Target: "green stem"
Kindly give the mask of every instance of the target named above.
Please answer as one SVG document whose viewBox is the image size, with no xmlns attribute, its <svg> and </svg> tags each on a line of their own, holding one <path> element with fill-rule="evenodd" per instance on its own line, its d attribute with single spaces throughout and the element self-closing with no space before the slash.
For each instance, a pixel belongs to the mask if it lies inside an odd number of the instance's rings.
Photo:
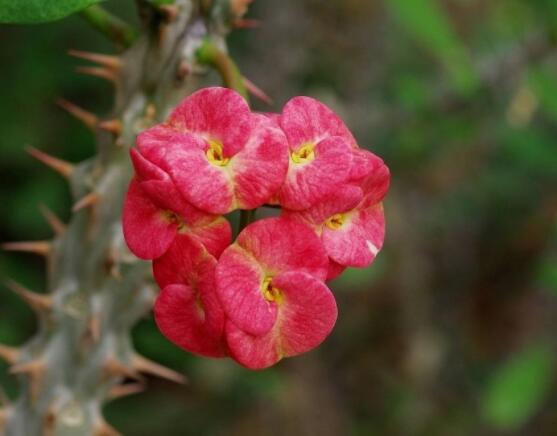
<svg viewBox="0 0 557 436">
<path fill-rule="evenodd" d="M 134 28 L 119 18 L 113 15 L 99 5 L 92 5 L 81 12 L 82 17 L 92 25 L 96 29 L 106 36 L 118 46 L 122 48 L 129 48 L 138 36 Z"/>
<path fill-rule="evenodd" d="M 241 210 L 240 217 L 238 232 L 239 233 L 246 227 L 251 223 L 255 221 L 256 213 L 256 209 L 252 209 L 254 210 Z"/>
<path fill-rule="evenodd" d="M 249 100 L 248 94 L 243 77 L 238 67 L 230 57 L 226 53 L 222 51 L 209 39 L 205 39 L 196 53 L 198 61 L 202 64 L 208 65 L 216 69 L 222 77 L 223 82 L 226 87 L 233 89 L 243 96 L 248 102 Z"/>
</svg>

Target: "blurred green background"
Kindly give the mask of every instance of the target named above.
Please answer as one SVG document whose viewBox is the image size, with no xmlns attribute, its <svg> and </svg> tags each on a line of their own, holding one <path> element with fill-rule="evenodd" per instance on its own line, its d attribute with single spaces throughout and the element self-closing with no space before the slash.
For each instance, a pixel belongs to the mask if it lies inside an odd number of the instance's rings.
<svg viewBox="0 0 557 436">
<path fill-rule="evenodd" d="M 134 330 L 135 345 L 145 355 L 187 374 L 191 383 L 184 388 L 151 378 L 146 392 L 110 403 L 105 412 L 109 422 L 126 435 L 468 435 L 557 435 L 557 0 L 478 0 L 284 0 L 277 2 L 258 0 L 248 16 L 264 21 L 262 29 L 234 31 L 229 46 L 243 73 L 274 97 L 277 111 L 291 96 L 303 94 L 320 98 L 342 115 L 361 143 L 384 158 L 392 171 L 392 188 L 386 201 L 387 237 L 383 251 L 370 269 L 350 270 L 331 284 L 338 299 L 340 314 L 335 331 L 319 349 L 262 372 L 250 372 L 229 361 L 201 359 L 180 351 L 160 335 L 149 315 Z M 58 22 L 35 26 L 0 26 L 0 177 L 0 241 L 46 239 L 50 233 L 36 206 L 43 202 L 67 220 L 71 202 L 64 182 L 23 153 L 23 144 L 31 144 L 74 162 L 94 154 L 93 136 L 52 103 L 60 95 L 102 115 L 111 106 L 111 87 L 101 80 L 79 76 L 72 71 L 80 63 L 65 54 L 71 48 L 111 53 L 110 45 L 76 16 Z M 0 288 L 0 343 L 19 344 L 35 331 L 34 314 L 4 288 Z M 0 253 L 0 275 L 14 278 L 37 290 L 44 288 L 44 262 L 29 255 Z M 0 384 L 13 396 L 18 386 L 0 363 Z M 108 2 L 124 17 L 133 16 L 133 1 Z"/>
</svg>

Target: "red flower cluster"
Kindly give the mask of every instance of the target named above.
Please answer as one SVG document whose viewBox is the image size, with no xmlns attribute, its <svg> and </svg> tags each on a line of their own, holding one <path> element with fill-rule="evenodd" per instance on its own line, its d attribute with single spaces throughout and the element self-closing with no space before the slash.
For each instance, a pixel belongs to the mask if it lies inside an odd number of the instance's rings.
<svg viewBox="0 0 557 436">
<path fill-rule="evenodd" d="M 371 263 L 382 246 L 384 235 L 384 216 L 381 202 L 389 186 L 389 172 L 382 160 L 367 150 L 358 148 L 356 141 L 339 117 L 321 103 L 308 97 L 296 97 L 287 103 L 281 114 L 264 115 L 253 113 L 240 95 L 226 88 L 206 88 L 195 93 L 183 101 L 165 122 L 141 133 L 131 155 L 136 174 L 130 185 L 124 207 L 123 227 L 129 249 L 140 258 L 153 260 L 154 277 L 162 290 L 155 304 L 155 318 L 160 329 L 170 340 L 190 352 L 212 357 L 230 356 L 246 367 L 256 369 L 268 367 L 283 358 L 308 351 L 322 342 L 333 328 L 337 315 L 335 299 L 324 282 L 341 273 L 348 266 L 362 267 Z M 223 215 L 238 209 L 249 210 L 266 204 L 282 207 L 281 217 L 262 219 L 246 226 L 233 244 L 230 224 Z"/>
</svg>

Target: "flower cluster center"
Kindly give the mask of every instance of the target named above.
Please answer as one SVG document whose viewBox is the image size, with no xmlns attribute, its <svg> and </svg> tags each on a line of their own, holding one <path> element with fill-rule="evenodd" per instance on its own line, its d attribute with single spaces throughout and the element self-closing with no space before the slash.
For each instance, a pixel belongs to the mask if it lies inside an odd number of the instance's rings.
<svg viewBox="0 0 557 436">
<path fill-rule="evenodd" d="M 223 153 L 223 148 L 222 144 L 218 141 L 214 140 L 209 140 L 209 146 L 206 152 L 207 159 L 214 165 L 219 166 L 225 166 L 229 163 L 229 158 L 226 158 Z"/>
<path fill-rule="evenodd" d="M 264 298 L 268 301 L 273 301 L 279 303 L 282 301 L 282 295 L 281 290 L 272 285 L 272 277 L 266 277 L 263 282 L 262 287 L 262 291 Z"/>
<path fill-rule="evenodd" d="M 343 225 L 345 221 L 345 217 L 344 214 L 338 213 L 337 213 L 328 218 L 325 222 L 325 225 L 329 228 L 333 230 L 337 230 L 338 229 Z"/>
<path fill-rule="evenodd" d="M 182 218 L 177 214 L 174 212 L 170 210 L 166 210 L 161 213 L 163 213 L 163 217 L 169 222 L 177 224 L 177 228 L 178 232 L 185 231 L 186 227 L 186 225 Z"/>
<path fill-rule="evenodd" d="M 293 162 L 299 164 L 312 162 L 315 158 L 315 152 L 314 150 L 315 146 L 312 142 L 304 145 L 298 150 L 291 153 L 291 158 Z"/>
</svg>

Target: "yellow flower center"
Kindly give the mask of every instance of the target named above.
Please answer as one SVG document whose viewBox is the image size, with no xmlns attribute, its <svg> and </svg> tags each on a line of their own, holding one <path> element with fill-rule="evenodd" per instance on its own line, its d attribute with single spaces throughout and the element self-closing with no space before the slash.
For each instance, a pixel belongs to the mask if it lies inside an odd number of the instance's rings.
<svg viewBox="0 0 557 436">
<path fill-rule="evenodd" d="M 333 215 L 326 220 L 325 223 L 326 226 L 333 230 L 337 230 L 338 229 L 344 224 L 345 220 L 345 216 L 342 214 L 338 213 Z"/>
<path fill-rule="evenodd" d="M 315 159 L 315 153 L 314 149 L 316 144 L 310 143 L 304 145 L 298 150 L 291 153 L 291 158 L 293 162 L 299 164 L 311 162 Z"/>
<path fill-rule="evenodd" d="M 224 157 L 222 144 L 218 141 L 214 140 L 209 140 L 209 146 L 206 152 L 206 155 L 210 163 L 217 166 L 225 166 L 229 163 L 229 158 Z"/>
<path fill-rule="evenodd" d="M 166 210 L 162 212 L 162 214 L 163 218 L 168 221 L 168 222 L 177 224 L 177 228 L 178 232 L 184 232 L 186 228 L 186 225 L 182 218 L 178 215 L 172 211 L 168 210 Z"/>
<path fill-rule="evenodd" d="M 268 301 L 273 301 L 279 303 L 282 301 L 282 294 L 280 290 L 272 285 L 272 277 L 266 277 L 263 282 L 261 287 L 264 298 Z"/>
</svg>

